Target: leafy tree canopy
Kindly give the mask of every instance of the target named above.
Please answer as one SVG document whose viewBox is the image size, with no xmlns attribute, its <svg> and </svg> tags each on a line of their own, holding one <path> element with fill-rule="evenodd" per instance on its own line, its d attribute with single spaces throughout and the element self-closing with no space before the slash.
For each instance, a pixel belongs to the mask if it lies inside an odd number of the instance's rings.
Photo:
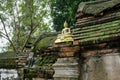
<svg viewBox="0 0 120 80">
<path fill-rule="evenodd" d="M 50 14 L 49 4 L 49 0 L 0 0 L 0 26 L 1 24 L 0 31 L 0 37 L 3 37 L 9 41 L 10 48 L 9 49 L 14 51 L 16 52 L 23 51 L 25 47 L 26 44 L 28 43 L 29 39 L 40 34 L 42 32 L 46 31 L 50 31 L 49 25 L 51 24 L 47 23 L 46 23 L 45 19 L 49 19 L 48 18 Z"/>
<path fill-rule="evenodd" d="M 63 24 L 65 20 L 68 22 L 70 27 L 74 26 L 75 20 L 75 16 L 78 6 L 79 3 L 82 2 L 87 1 L 91 1 L 89 0 L 52 0 L 51 3 L 51 7 L 50 5 L 51 9 L 51 14 L 53 21 L 53 27 L 56 31 L 60 31 L 63 27 Z"/>
</svg>

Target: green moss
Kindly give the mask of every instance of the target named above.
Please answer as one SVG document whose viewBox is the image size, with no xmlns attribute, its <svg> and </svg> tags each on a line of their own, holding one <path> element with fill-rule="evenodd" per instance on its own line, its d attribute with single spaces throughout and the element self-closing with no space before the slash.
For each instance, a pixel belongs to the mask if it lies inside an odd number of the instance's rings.
<svg viewBox="0 0 120 80">
<path fill-rule="evenodd" d="M 49 79 L 47 78 L 51 79 L 53 77 L 54 71 L 52 67 L 52 64 L 57 60 L 57 56 L 55 55 L 43 55 L 45 56 L 41 56 L 43 57 L 35 63 L 35 68 L 25 68 L 24 70 L 25 78 L 27 78 L 31 80 L 32 80 L 32 78 L 40 77 L 41 78 L 45 78 Z M 22 75 L 22 72 L 21 73 Z"/>
<path fill-rule="evenodd" d="M 97 37 L 101 37 L 105 35 L 107 36 L 108 34 L 108 36 L 112 34 L 115 34 L 120 32 L 120 29 L 119 28 L 117 29 L 114 30 L 114 29 L 109 30 L 109 28 L 107 31 L 103 31 L 95 34 L 91 34 L 83 36 L 76 38 L 77 39 L 82 39 L 80 40 L 85 39 Z M 118 27 L 119 27 L 119 26 L 118 25 Z"/>
<path fill-rule="evenodd" d="M 36 78 L 37 76 L 37 71 L 33 70 L 29 70 L 29 72 L 25 73 L 25 77 L 30 79 L 31 80 L 33 79 L 31 78 Z"/>
<path fill-rule="evenodd" d="M 119 25 L 120 21 L 120 20 L 115 21 L 109 22 L 102 24 L 95 25 L 91 26 L 88 26 L 80 28 L 77 28 L 72 30 L 74 34 L 75 33 L 79 33 L 77 32 L 81 31 L 83 32 L 83 30 L 95 29 L 106 28 L 114 26 Z M 110 26 L 105 26 L 105 25 L 109 25 Z"/>
<path fill-rule="evenodd" d="M 18 54 L 17 54 L 13 52 L 4 52 L 6 53 L 1 53 L 0 55 L 0 59 L 9 59 L 18 58 Z"/>
<path fill-rule="evenodd" d="M 0 68 L 4 68 L 11 69 L 17 68 L 18 64 L 14 61 L 17 59 L 13 58 L 11 59 L 1 59 L 0 62 Z"/>
<path fill-rule="evenodd" d="M 33 79 L 31 78 L 36 78 L 37 76 L 37 74 L 35 73 L 28 73 L 27 75 L 26 73 L 26 78 Z"/>
<path fill-rule="evenodd" d="M 90 26 L 83 27 L 80 29 L 81 28 L 75 29 L 75 32 L 73 32 L 74 36 L 75 41 L 76 40 L 79 40 L 81 44 L 85 44 L 83 43 L 87 44 L 85 43 L 90 42 L 92 43 L 101 41 L 105 40 L 109 38 L 111 38 L 115 36 L 119 33 L 120 33 L 120 26 L 119 28 L 120 24 L 120 20 L 116 20 L 116 21 L 109 22 L 101 24 Z"/>
<path fill-rule="evenodd" d="M 35 50 L 40 50 L 41 49 L 48 48 L 48 47 L 53 45 L 55 40 L 56 40 L 56 36 L 51 36 L 53 37 L 48 37 L 44 38 L 38 42 L 37 47 L 36 45 Z"/>
<path fill-rule="evenodd" d="M 114 26 L 119 26 L 120 24 L 120 20 L 118 20 L 116 21 L 110 22 L 96 25 L 90 26 L 88 26 L 84 27 L 77 31 L 74 31 L 73 34 L 82 33 L 90 32 L 99 30 L 103 30 L 109 28 L 116 27 Z"/>
<path fill-rule="evenodd" d="M 82 42 L 92 41 L 100 39 L 108 38 L 112 36 L 106 35 L 105 36 L 97 37 L 92 37 L 87 39 L 79 40 Z"/>
<path fill-rule="evenodd" d="M 39 60 L 36 64 L 36 66 L 43 66 L 47 64 L 53 63 L 57 60 L 57 56 L 55 55 L 46 55 L 42 57 L 43 58 Z"/>
</svg>

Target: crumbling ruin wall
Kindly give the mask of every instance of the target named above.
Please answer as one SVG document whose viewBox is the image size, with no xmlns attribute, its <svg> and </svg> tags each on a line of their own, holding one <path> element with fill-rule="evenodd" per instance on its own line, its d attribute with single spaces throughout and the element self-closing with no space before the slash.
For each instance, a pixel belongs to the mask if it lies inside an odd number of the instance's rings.
<svg viewBox="0 0 120 80">
<path fill-rule="evenodd" d="M 80 80 L 120 80 L 120 75 L 119 77 L 120 73 L 120 57 L 119 53 L 109 53 L 111 54 L 107 54 L 96 56 L 98 55 L 90 56 L 89 56 L 85 62 L 84 61 L 80 68 L 81 72 L 80 78 L 81 76 Z"/>
</svg>

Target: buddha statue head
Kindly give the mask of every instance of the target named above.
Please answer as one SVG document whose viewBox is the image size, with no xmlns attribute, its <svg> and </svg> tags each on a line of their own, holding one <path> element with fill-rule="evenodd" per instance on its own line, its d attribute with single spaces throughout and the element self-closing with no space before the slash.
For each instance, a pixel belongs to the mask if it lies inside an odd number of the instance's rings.
<svg viewBox="0 0 120 80">
<path fill-rule="evenodd" d="M 64 24 L 64 28 L 68 28 L 68 24 L 65 20 Z"/>
</svg>

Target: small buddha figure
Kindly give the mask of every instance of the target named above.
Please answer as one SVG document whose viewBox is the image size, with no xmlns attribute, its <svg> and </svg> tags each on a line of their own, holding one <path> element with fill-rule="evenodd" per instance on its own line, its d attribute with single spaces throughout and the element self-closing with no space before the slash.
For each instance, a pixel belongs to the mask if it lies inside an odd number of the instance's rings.
<svg viewBox="0 0 120 80">
<path fill-rule="evenodd" d="M 69 27 L 68 29 L 68 24 L 65 20 L 64 27 L 63 31 L 62 29 L 62 34 L 70 34 L 71 32 Z"/>
<path fill-rule="evenodd" d="M 64 24 L 64 28 L 62 29 L 62 33 L 60 35 L 59 33 L 55 42 L 56 43 L 66 42 L 73 41 L 73 39 L 71 33 L 70 28 L 68 28 L 68 24 L 65 20 Z"/>
</svg>

